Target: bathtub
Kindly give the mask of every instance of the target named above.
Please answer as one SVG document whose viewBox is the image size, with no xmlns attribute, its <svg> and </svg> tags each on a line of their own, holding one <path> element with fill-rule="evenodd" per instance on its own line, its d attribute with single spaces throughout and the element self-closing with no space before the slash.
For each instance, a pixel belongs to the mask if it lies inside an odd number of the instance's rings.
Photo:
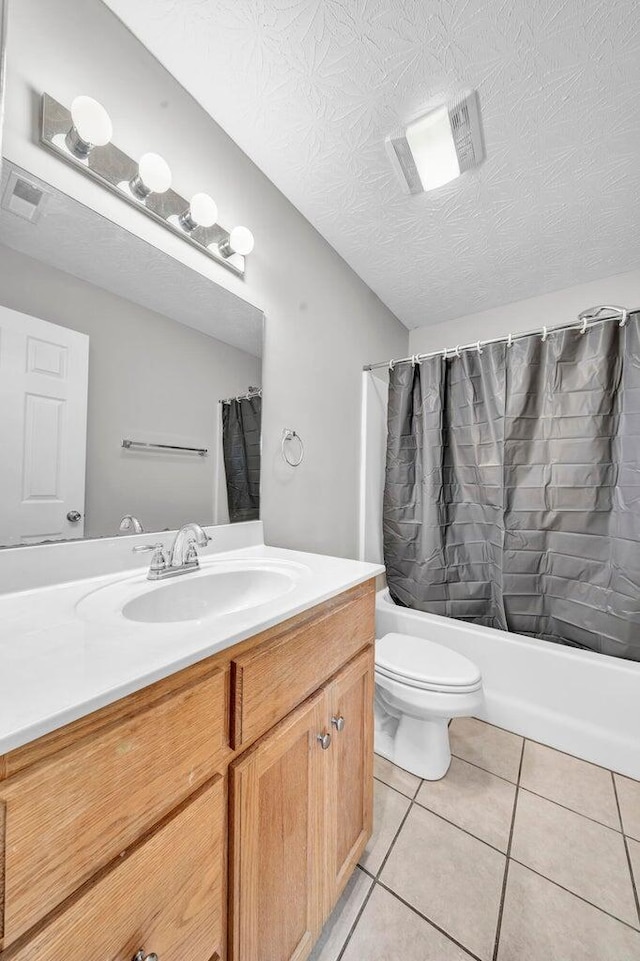
<svg viewBox="0 0 640 961">
<path fill-rule="evenodd" d="M 480 667 L 483 677 L 484 705 L 478 715 L 481 719 L 557 749 L 640 780 L 640 663 L 560 646 L 555 644 L 396 606 L 386 589 L 378 592 L 376 600 L 376 636 L 397 632 L 426 638 L 466 655 Z"/>
</svg>

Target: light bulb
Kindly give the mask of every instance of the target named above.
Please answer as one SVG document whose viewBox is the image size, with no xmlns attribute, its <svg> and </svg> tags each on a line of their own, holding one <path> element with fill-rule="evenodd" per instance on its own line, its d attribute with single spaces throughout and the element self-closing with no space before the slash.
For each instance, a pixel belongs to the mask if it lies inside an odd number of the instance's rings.
<svg viewBox="0 0 640 961">
<path fill-rule="evenodd" d="M 218 215 L 218 210 L 215 202 L 207 193 L 197 193 L 192 196 L 190 203 L 189 208 L 180 215 L 179 221 L 184 230 L 190 232 L 199 226 L 207 228 L 212 226 L 216 223 Z"/>
<path fill-rule="evenodd" d="M 77 96 L 71 104 L 71 114 L 73 125 L 66 137 L 66 145 L 77 157 L 86 157 L 95 146 L 104 146 L 110 142 L 113 130 L 111 120 L 105 108 L 96 100 L 87 96 Z"/>
<path fill-rule="evenodd" d="M 128 183 L 132 192 L 141 199 L 145 199 L 149 194 L 154 193 L 160 194 L 164 193 L 170 188 L 172 180 L 171 170 L 166 162 L 158 153 L 146 153 L 140 158 L 137 175 Z"/>
<path fill-rule="evenodd" d="M 228 238 L 220 243 L 218 248 L 223 257 L 227 258 L 235 253 L 245 256 L 251 253 L 254 247 L 254 238 L 252 232 L 247 228 L 243 226 L 238 226 L 233 228 Z"/>
</svg>

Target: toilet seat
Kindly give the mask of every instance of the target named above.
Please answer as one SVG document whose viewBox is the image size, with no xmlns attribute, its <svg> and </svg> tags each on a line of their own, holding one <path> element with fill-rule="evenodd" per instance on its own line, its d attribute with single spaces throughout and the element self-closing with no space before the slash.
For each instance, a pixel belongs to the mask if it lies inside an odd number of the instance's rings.
<svg viewBox="0 0 640 961">
<path fill-rule="evenodd" d="M 410 687 L 428 691 L 462 694 L 479 690 L 482 684 L 482 678 L 478 667 L 466 657 L 441 645 L 423 638 L 397 633 L 391 633 L 376 641 L 375 652 L 375 668 L 377 673 Z"/>
</svg>

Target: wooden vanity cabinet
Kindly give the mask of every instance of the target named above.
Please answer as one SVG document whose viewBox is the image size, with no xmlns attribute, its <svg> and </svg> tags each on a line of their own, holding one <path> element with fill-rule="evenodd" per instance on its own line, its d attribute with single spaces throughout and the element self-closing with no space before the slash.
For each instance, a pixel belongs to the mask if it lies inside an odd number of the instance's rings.
<svg viewBox="0 0 640 961">
<path fill-rule="evenodd" d="M 361 855 L 371 831 L 372 807 L 372 739 L 373 655 L 369 648 L 342 669 L 332 682 L 294 711 L 230 767 L 230 867 L 231 871 L 230 910 L 233 961 L 300 961 L 307 957 L 319 933 Z"/>
<path fill-rule="evenodd" d="M 374 602 L 373 580 L 41 738 L 0 757 L 0 961 L 134 961 L 154 952 L 165 961 L 304 961 L 364 848 L 371 829 Z"/>
</svg>

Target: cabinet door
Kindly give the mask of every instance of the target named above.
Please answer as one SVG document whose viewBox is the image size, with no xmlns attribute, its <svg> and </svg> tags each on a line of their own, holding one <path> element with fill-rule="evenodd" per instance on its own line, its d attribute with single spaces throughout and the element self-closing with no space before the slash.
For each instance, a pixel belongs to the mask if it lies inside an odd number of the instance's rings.
<svg viewBox="0 0 640 961">
<path fill-rule="evenodd" d="M 253 748 L 231 766 L 230 883 L 231 913 L 231 945 L 233 961 L 301 961 L 309 955 L 323 920 L 323 873 L 325 853 L 325 810 L 327 759 L 329 752 L 318 740 L 318 734 L 328 733 L 328 703 L 322 691 L 293 712 Z"/>
<path fill-rule="evenodd" d="M 373 711 L 374 657 L 373 648 L 368 648 L 343 669 L 329 689 L 331 735 L 330 768 L 327 802 L 327 860 L 325 894 L 325 915 L 330 912 L 355 867 L 371 833 L 373 806 Z"/>
<path fill-rule="evenodd" d="M 44 926 L 37 927 L 31 939 L 18 941 L 6 954 L 14 961 L 130 961 L 142 949 L 144 954 L 155 952 L 162 961 L 220 961 L 224 958 L 225 786 L 223 778 L 218 776 L 178 810 L 146 839 L 112 866 L 61 912 L 55 912 Z"/>
</svg>

